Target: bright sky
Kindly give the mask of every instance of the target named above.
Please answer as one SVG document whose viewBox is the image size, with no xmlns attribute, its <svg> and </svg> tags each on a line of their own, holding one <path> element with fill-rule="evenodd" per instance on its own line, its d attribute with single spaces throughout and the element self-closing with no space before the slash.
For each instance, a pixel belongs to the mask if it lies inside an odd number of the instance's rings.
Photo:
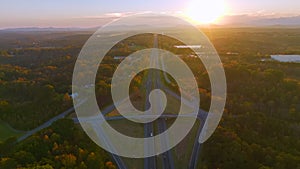
<svg viewBox="0 0 300 169">
<path fill-rule="evenodd" d="M 105 23 L 111 19 L 112 13 L 133 13 L 146 11 L 159 12 L 166 12 L 175 13 L 181 11 L 188 14 L 193 18 L 200 21 L 204 19 L 203 18 L 195 17 L 198 11 L 206 10 L 215 12 L 225 9 L 220 15 L 243 14 L 257 14 L 300 15 L 300 0 L 223 0 L 225 5 L 219 6 L 218 0 L 209 0 L 205 1 L 201 0 L 1 0 L 0 5 L 0 28 L 11 27 L 36 26 L 74 27 L 84 26 L 82 27 L 98 26 L 101 22 Z M 203 10 L 198 10 L 197 6 L 201 6 L 201 4 L 207 5 L 208 2 L 211 2 L 208 7 L 198 7 Z M 207 21 L 211 21 L 214 16 L 209 16 L 212 18 L 204 18 Z M 192 6 L 195 6 L 188 12 L 185 11 Z M 95 22 L 95 18 L 99 19 Z"/>
</svg>

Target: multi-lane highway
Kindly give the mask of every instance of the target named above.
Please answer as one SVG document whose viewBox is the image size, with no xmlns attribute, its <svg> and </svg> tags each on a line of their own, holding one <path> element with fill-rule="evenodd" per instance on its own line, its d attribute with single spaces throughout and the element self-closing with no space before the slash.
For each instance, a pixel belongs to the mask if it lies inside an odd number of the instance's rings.
<svg viewBox="0 0 300 169">
<path fill-rule="evenodd" d="M 201 120 L 200 121 L 200 125 L 198 129 L 196 137 L 194 143 L 191 157 L 190 158 L 188 169 L 196 169 L 197 166 L 197 162 L 199 154 L 201 149 L 201 145 L 198 141 L 199 137 L 201 133 L 207 117 L 208 115 L 208 113 L 203 110 L 200 107 L 197 115 L 197 119 Z M 189 106 L 193 106 L 191 103 L 186 100 L 185 99 L 180 97 L 179 95 L 172 91 L 166 88 L 165 87 L 165 91 L 169 94 L 172 95 L 172 96 L 180 101 L 182 101 L 185 105 Z"/>
<path fill-rule="evenodd" d="M 201 147 L 202 144 L 199 143 L 198 140 L 199 137 L 203 128 L 204 124 L 205 121 L 201 121 L 200 126 L 198 129 L 196 139 L 195 139 L 193 148 L 191 158 L 190 156 L 189 167 L 187 168 L 192 169 L 196 169 L 197 165 L 197 163 Z"/>
<path fill-rule="evenodd" d="M 97 137 L 101 138 L 105 145 L 110 148 L 110 149 L 115 151 L 115 149 L 111 143 L 109 138 L 107 136 L 103 130 L 103 128 L 97 123 L 91 123 L 94 129 L 96 129 L 97 133 L 96 131 Z M 127 169 L 126 165 L 125 164 L 121 158 L 121 157 L 115 154 L 111 153 L 112 156 L 119 169 Z"/>
<path fill-rule="evenodd" d="M 195 117 L 201 121 L 195 140 L 193 149 L 188 168 L 191 169 L 195 169 L 197 165 L 197 161 L 201 146 L 198 140 L 208 113 L 200 109 L 198 113 L 189 113 L 177 115 L 175 114 L 163 114 L 157 119 L 157 123 L 151 122 L 144 124 L 144 137 L 151 137 L 155 135 L 163 132 L 167 129 L 166 118 L 189 117 Z M 156 71 L 149 70 L 148 76 L 145 82 L 145 90 L 146 94 L 145 109 L 147 110 L 150 108 L 149 95 L 152 90 L 158 88 L 164 91 L 171 96 L 177 99 L 187 106 L 193 107 L 193 104 L 185 99 L 180 97 L 179 95 L 166 87 L 162 82 L 162 78 L 164 78 L 168 84 L 170 81 L 167 76 L 165 72 L 163 74 Z M 21 141 L 41 130 L 50 126 L 54 122 L 65 117 L 69 114 L 74 111 L 74 106 L 66 111 L 51 119 L 45 123 L 38 127 L 28 132 L 19 138 L 18 141 Z M 89 117 L 85 119 L 80 119 L 80 121 L 84 121 L 91 123 L 97 130 L 98 137 L 103 138 L 105 144 L 113 149 L 108 137 L 102 133 L 105 133 L 98 123 L 100 118 L 96 117 Z M 163 70 L 165 70 L 164 59 L 155 51 L 150 53 L 150 66 L 159 69 L 159 67 Z M 167 169 L 175 169 L 174 162 L 171 151 L 169 150 L 161 155 L 162 161 L 162 168 Z M 167 146 L 169 141 L 167 137 L 163 139 L 161 139 L 159 143 L 145 143 L 144 148 L 144 152 L 155 151 L 155 144 L 160 144 L 164 147 Z M 154 156 L 152 157 L 148 157 L 144 159 L 144 169 L 154 169 L 158 168 L 157 163 L 156 157 L 160 156 Z M 119 169 L 127 169 L 123 161 L 119 155 L 111 154 Z M 102 112 L 103 116 L 111 112 L 115 109 L 115 104 L 122 104 L 123 101 L 107 106 Z M 152 114 L 146 114 L 133 117 L 135 118 L 149 118 L 153 119 L 157 116 L 155 112 Z M 162 98 L 157 98 L 156 103 L 156 107 L 154 111 L 162 110 Z M 119 120 L 125 118 L 122 116 L 106 116 L 104 120 Z M 157 35 L 154 35 L 154 48 L 158 48 L 158 42 Z M 155 134 L 154 125 L 157 124 L 158 133 Z M 73 122 L 78 123 L 79 121 L 76 117 Z M 84 100 L 76 106 L 79 106 L 87 100 Z"/>
<path fill-rule="evenodd" d="M 145 110 L 147 110 L 150 108 L 149 95 L 153 86 L 152 79 L 154 79 L 155 78 L 154 73 L 152 70 L 149 70 L 145 88 L 146 88 L 146 93 Z M 155 156 L 151 156 L 153 157 L 148 157 L 144 159 L 144 169 L 156 169 L 156 160 Z M 149 122 L 151 123 L 146 123 L 144 126 L 144 137 L 152 137 L 154 133 L 153 124 L 153 122 Z M 145 142 L 144 149 L 145 153 L 147 152 L 154 151 L 155 147 L 156 146 L 151 143 L 147 142 Z M 155 62 L 154 58 L 157 57 L 155 51 L 154 53 L 153 49 L 150 55 L 150 67 L 155 66 Z M 155 34 L 154 36 L 154 48 L 157 48 L 158 46 L 157 36 Z"/>
<path fill-rule="evenodd" d="M 198 129 L 194 144 L 193 149 L 188 168 L 191 169 L 195 169 L 197 166 L 197 162 L 199 154 L 201 148 L 201 144 L 197 141 L 202 131 L 207 115 L 209 114 L 201 109 L 199 109 L 199 113 L 195 116 L 202 122 L 200 122 L 200 126 Z M 158 88 L 165 89 L 166 92 L 181 101 L 185 104 L 193 108 L 193 104 L 186 100 L 187 99 L 182 98 L 172 91 L 166 88 L 161 82 L 161 80 L 160 73 L 156 73 L 155 85 L 154 88 Z M 163 168 L 168 169 L 173 169 L 174 167 L 174 162 L 170 151 L 168 151 L 162 154 L 163 158 Z M 155 63 L 160 66 L 159 62 L 160 60 L 162 70 L 164 70 L 163 74 L 165 79 L 167 83 L 171 82 L 168 77 L 165 71 L 164 59 L 160 56 L 158 54 L 155 58 Z M 161 133 L 166 130 L 166 123 L 164 119 L 159 117 L 158 122 L 158 129 L 160 133 Z M 168 138 L 163 138 L 162 141 L 163 146 L 166 146 L 168 143 Z M 157 36 L 155 36 L 154 39 L 154 45 L 158 44 L 157 40 Z M 162 103 L 161 102 L 159 98 L 158 103 Z M 157 105 L 161 106 L 161 104 Z"/>
<path fill-rule="evenodd" d="M 158 132 L 161 133 L 165 131 L 167 127 L 165 119 L 167 118 L 188 117 L 193 117 L 199 119 L 201 122 L 195 140 L 193 151 L 190 160 L 188 168 L 191 169 L 195 169 L 201 145 L 198 141 L 199 136 L 201 132 L 208 113 L 200 109 L 198 113 L 187 113 L 178 115 L 174 114 L 163 114 L 159 117 L 157 121 L 158 127 Z M 176 93 L 166 87 L 162 82 L 162 74 L 157 71 L 150 70 L 144 85 L 146 94 L 145 109 L 147 110 L 150 108 L 149 95 L 151 91 L 156 88 L 159 88 L 164 91 L 171 96 L 177 99 L 187 106 L 193 108 L 193 103 L 181 97 Z M 150 55 L 150 67 L 154 67 L 158 69 L 160 67 L 165 70 L 163 58 L 159 57 L 158 51 L 153 50 Z M 174 162 L 172 156 L 171 151 L 167 151 L 161 155 L 164 169 L 175 169 Z M 157 168 L 157 162 L 155 158 L 159 156 L 152 156 L 144 159 L 144 169 L 153 169 Z M 164 147 L 168 145 L 168 138 L 164 138 L 158 143 L 145 143 L 144 150 L 145 152 L 154 151 L 155 147 L 155 144 L 162 144 Z M 153 121 L 148 123 L 144 124 L 144 137 L 153 137 L 155 133 L 154 129 L 154 125 Z M 128 116 L 127 118 L 149 118 L 153 119 L 157 115 L 154 111 L 152 114 L 134 115 L 132 117 Z M 125 166 L 121 159 L 115 155 L 113 156 L 119 168 L 124 168 Z M 161 106 L 161 98 L 156 98 L 156 107 L 155 111 L 162 110 Z M 119 120 L 125 118 L 122 116 L 113 116 L 109 117 L 105 117 L 105 120 Z M 85 119 L 81 119 L 81 121 L 88 121 L 90 122 L 95 121 L 99 122 L 100 118 L 94 117 L 90 117 Z M 104 115 L 108 113 L 113 110 L 114 106 L 110 106 L 102 112 Z M 158 36 L 154 35 L 154 48 L 158 48 L 158 42 L 157 37 Z M 170 81 L 164 71 L 163 79 L 164 77 L 169 84 Z"/>
<path fill-rule="evenodd" d="M 166 169 L 173 169 L 175 168 L 173 158 L 170 150 L 166 152 L 165 152 L 160 156 L 162 156 L 163 168 Z M 167 125 L 165 119 L 166 118 L 159 118 L 157 122 L 158 124 L 158 129 L 159 133 L 161 133 L 167 130 Z M 160 88 L 161 90 L 163 89 L 163 85 L 161 81 L 162 78 L 160 73 L 156 71 L 155 73 L 156 77 L 154 85 L 154 88 Z M 159 66 L 162 70 L 165 70 L 164 64 L 162 56 L 158 55 L 155 58 L 155 62 L 157 66 Z M 170 138 L 166 137 L 162 139 L 161 140 L 162 147 L 168 147 L 169 143 L 169 139 Z M 158 110 L 160 109 L 161 111 L 162 107 L 162 101 L 159 97 L 157 102 L 159 107 Z M 170 82 L 165 71 L 163 72 L 164 76 L 164 77 L 169 84 Z M 154 39 L 157 40 L 157 38 Z"/>
</svg>

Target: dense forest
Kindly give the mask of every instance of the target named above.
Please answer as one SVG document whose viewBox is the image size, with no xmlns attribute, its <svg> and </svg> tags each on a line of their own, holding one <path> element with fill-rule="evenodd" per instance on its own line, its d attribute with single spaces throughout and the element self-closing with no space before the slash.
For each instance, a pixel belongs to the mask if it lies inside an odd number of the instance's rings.
<svg viewBox="0 0 300 169">
<path fill-rule="evenodd" d="M 55 123 L 48 129 L 46 129 L 34 136 L 17 145 L 13 144 L 16 141 L 12 138 L 7 140 L 1 144 L 0 151 L 1 155 L 6 154 L 6 157 L 1 157 L 0 164 L 1 168 L 6 169 L 19 168 L 30 169 L 34 169 L 38 168 L 42 169 L 61 168 L 76 168 L 80 169 L 93 168 L 99 168 L 114 169 L 116 168 L 105 151 L 101 149 L 89 139 L 86 139 L 87 137 L 84 132 L 69 119 L 64 119 Z"/>
<path fill-rule="evenodd" d="M 203 30 L 214 45 L 219 53 L 224 66 L 227 80 L 227 100 L 224 115 L 218 128 L 211 138 L 204 144 L 198 161 L 200 169 L 231 169 L 235 168 L 264 169 L 300 169 L 300 63 L 282 63 L 275 61 L 261 61 L 262 58 L 268 58 L 272 54 L 300 54 L 300 29 L 284 28 L 212 28 Z M 52 117 L 61 113 L 72 106 L 71 89 L 72 71 L 79 51 L 91 32 L 71 32 L 69 33 L 47 33 L 43 36 L 27 33 L 20 35 L 18 40 L 13 40 L 14 34 L 10 34 L 11 39 L 6 36 L 6 43 L 1 42 L 0 53 L 0 120 L 8 124 L 13 128 L 22 131 L 30 130 L 45 122 Z M 110 155 L 93 143 L 85 134 L 78 124 L 74 124 L 71 119 L 67 118 L 56 122 L 49 127 L 21 142 L 16 143 L 16 137 L 7 138 L 0 143 L 0 168 L 79 168 L 103 168 L 112 169 L 116 167 Z M 152 34 L 146 34 L 124 40 L 111 49 L 100 66 L 96 83 L 96 92 L 101 108 L 111 103 L 110 88 L 111 77 L 120 62 L 112 57 L 116 56 L 126 56 L 138 50 L 154 46 Z M 179 41 L 159 35 L 159 46 L 181 56 L 184 61 L 188 64 L 197 78 L 201 100 L 201 107 L 208 110 L 210 102 L 210 85 L 206 70 L 203 67 L 200 60 L 190 56 L 192 51 L 175 49 L 173 45 L 181 45 Z M 133 86 L 141 85 L 141 77 L 134 82 Z"/>
</svg>

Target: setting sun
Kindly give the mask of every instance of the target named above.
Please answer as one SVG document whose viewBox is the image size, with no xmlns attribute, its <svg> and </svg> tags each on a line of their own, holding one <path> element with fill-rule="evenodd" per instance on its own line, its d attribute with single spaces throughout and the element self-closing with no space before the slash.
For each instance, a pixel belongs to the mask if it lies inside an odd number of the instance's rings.
<svg viewBox="0 0 300 169">
<path fill-rule="evenodd" d="M 225 0 L 192 0 L 188 5 L 184 12 L 184 16 L 185 15 L 193 22 L 197 24 L 208 24 L 213 23 L 215 22 L 225 14 L 226 10 L 226 5 L 224 1 Z"/>
</svg>

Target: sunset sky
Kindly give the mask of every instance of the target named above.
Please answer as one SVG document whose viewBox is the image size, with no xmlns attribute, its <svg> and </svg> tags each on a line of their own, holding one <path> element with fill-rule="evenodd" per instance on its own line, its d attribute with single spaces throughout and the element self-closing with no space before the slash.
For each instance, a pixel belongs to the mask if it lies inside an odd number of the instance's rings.
<svg viewBox="0 0 300 169">
<path fill-rule="evenodd" d="M 185 15 L 189 16 L 197 22 L 202 23 L 215 22 L 224 16 L 231 15 L 240 15 L 244 14 L 258 17 L 265 16 L 275 17 L 286 16 L 293 16 L 300 15 L 300 0 L 212 0 L 207 1 L 197 0 L 153 0 L 149 1 L 135 0 L 85 0 L 87 1 L 79 0 L 1 0 L 0 11 L 0 28 L 17 27 L 32 27 L 36 26 L 45 27 L 49 26 L 58 27 L 87 27 L 98 26 L 120 16 L 132 14 L 146 11 Z M 203 16 L 205 12 L 206 16 Z"/>
</svg>

